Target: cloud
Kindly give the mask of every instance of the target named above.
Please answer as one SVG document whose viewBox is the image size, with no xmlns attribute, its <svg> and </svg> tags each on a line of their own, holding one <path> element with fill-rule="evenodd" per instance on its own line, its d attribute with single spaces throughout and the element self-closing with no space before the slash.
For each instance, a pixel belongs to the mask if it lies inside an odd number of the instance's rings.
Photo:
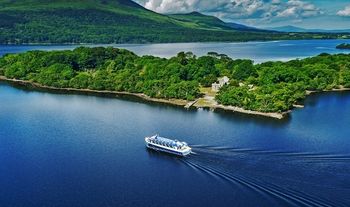
<svg viewBox="0 0 350 207">
<path fill-rule="evenodd" d="M 148 9 L 161 13 L 183 13 L 195 11 L 205 11 L 218 9 L 222 7 L 225 7 L 229 0 L 215 0 L 215 2 L 210 1 L 196 0 L 136 0 L 136 1 Z"/>
<path fill-rule="evenodd" d="M 149 9 L 159 13 L 186 13 L 194 11 L 202 12 L 203 13 L 216 16 L 224 20 L 236 20 L 238 19 L 253 23 L 260 22 L 278 21 L 282 19 L 288 19 L 292 18 L 292 20 L 301 21 L 302 19 L 323 14 L 323 12 L 313 4 L 303 0 L 230 0 L 134 0 Z"/>
<path fill-rule="evenodd" d="M 349 5 L 344 8 L 344 9 L 337 12 L 337 15 L 340 16 L 350 17 L 350 5 Z"/>
<path fill-rule="evenodd" d="M 277 17 L 288 18 L 292 17 L 296 19 L 300 19 L 302 18 L 316 16 L 324 13 L 313 4 L 299 0 L 290 0 L 286 3 L 285 8 L 286 9 L 277 12 Z"/>
</svg>

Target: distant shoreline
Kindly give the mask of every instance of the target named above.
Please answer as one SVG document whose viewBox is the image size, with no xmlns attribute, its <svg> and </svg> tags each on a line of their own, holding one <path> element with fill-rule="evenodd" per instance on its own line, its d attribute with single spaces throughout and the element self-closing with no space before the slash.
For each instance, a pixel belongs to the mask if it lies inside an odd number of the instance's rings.
<svg viewBox="0 0 350 207">
<path fill-rule="evenodd" d="M 207 108 L 213 110 L 219 109 L 227 111 L 236 112 L 246 114 L 263 116 L 278 119 L 282 119 L 288 115 L 292 111 L 281 112 L 283 113 L 271 112 L 263 112 L 248 110 L 238 107 L 232 106 L 228 106 L 217 104 L 209 106 L 199 107 L 194 105 L 195 101 L 189 101 L 178 99 L 166 99 L 152 98 L 144 94 L 140 93 L 121 92 L 117 91 L 99 90 L 84 89 L 68 88 L 60 88 L 49 86 L 42 85 L 40 84 L 25 80 L 11 79 L 4 76 L 0 76 L 0 81 L 12 83 L 19 85 L 25 86 L 29 86 L 38 89 L 44 89 L 50 91 L 54 91 L 68 93 L 75 93 L 84 95 L 88 94 L 89 95 L 112 95 L 116 97 L 123 96 L 123 95 L 128 96 L 139 98 L 142 100 L 150 102 L 160 103 L 183 107 L 186 108 L 194 107 L 195 108 Z"/>
<path fill-rule="evenodd" d="M 308 38 L 304 39 L 279 39 L 263 40 L 265 39 L 259 40 L 251 40 L 229 41 L 184 41 L 176 42 L 178 41 L 172 42 L 130 42 L 108 43 L 82 43 L 84 42 L 78 43 L 71 43 L 67 42 L 63 43 L 56 42 L 56 43 L 39 42 L 25 43 L 0 43 L 0 45 L 9 46 L 63 46 L 90 46 L 99 45 L 103 46 L 124 45 L 138 45 L 159 44 L 177 44 L 206 43 L 248 43 L 265 42 L 269 42 L 290 41 L 302 41 L 307 40 L 305 41 L 320 40 L 350 40 L 350 38 L 325 38 L 321 39 L 315 38 L 317 39 L 311 38 Z"/>
</svg>

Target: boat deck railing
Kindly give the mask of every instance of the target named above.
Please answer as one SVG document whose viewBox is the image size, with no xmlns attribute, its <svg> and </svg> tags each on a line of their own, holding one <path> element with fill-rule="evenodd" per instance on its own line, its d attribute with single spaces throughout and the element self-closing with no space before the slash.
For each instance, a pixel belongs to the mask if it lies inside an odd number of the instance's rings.
<svg viewBox="0 0 350 207">
<path fill-rule="evenodd" d="M 149 138 L 149 141 L 152 143 L 157 144 L 168 147 L 175 149 L 184 149 L 185 145 L 183 143 L 172 140 L 169 139 L 156 136 L 154 138 L 152 137 Z"/>
</svg>

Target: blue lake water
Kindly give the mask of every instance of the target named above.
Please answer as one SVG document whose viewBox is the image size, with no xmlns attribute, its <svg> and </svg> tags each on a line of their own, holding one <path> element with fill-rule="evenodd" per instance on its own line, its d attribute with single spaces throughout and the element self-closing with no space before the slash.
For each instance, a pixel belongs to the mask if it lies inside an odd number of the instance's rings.
<svg viewBox="0 0 350 207">
<path fill-rule="evenodd" d="M 296 110 L 286 120 L 277 120 L 233 113 L 203 111 L 190 111 L 177 107 L 119 99 L 89 96 L 60 94 L 34 91 L 0 82 L 0 207 L 27 206 L 31 207 L 46 206 L 83 206 L 227 206 L 350 206 L 350 127 L 350 92 L 337 92 L 311 95 L 305 100 L 306 108 Z M 145 148 L 143 137 L 154 133 L 187 141 L 193 148 L 194 154 L 183 159 L 150 151 Z M 4 46 L 9 51 L 23 51 L 29 48 L 16 46 Z M 300 57 L 306 54 L 294 53 Z"/>
<path fill-rule="evenodd" d="M 127 49 L 132 51 L 139 55 L 151 55 L 168 58 L 174 56 L 179 52 L 184 51 L 190 51 L 199 56 L 205 55 L 209 52 L 216 52 L 226 54 L 235 59 L 251 59 L 258 63 L 274 60 L 284 61 L 297 58 L 304 58 L 322 53 L 328 53 L 332 54 L 337 53 L 347 53 L 350 51 L 343 50 L 339 50 L 335 48 L 338 44 L 345 43 L 350 43 L 350 40 L 288 40 L 284 41 L 253 42 L 237 43 L 182 43 L 160 44 L 125 44 L 103 45 L 85 45 L 88 46 L 110 46 Z M 14 46 L 0 45 L 0 56 L 7 53 L 16 53 L 31 50 L 59 50 L 72 49 L 79 46 L 73 45 L 50 45 L 42 46 L 44 45 Z"/>
</svg>

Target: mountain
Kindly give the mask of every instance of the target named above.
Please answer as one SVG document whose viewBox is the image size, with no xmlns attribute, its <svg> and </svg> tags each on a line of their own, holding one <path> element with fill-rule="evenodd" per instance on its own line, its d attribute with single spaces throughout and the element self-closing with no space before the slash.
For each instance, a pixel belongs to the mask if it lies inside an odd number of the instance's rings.
<svg viewBox="0 0 350 207">
<path fill-rule="evenodd" d="M 51 0 L 47 1 L 43 0 L 23 0 L 19 1 L 7 0 L 0 0 L 0 42 L 13 42 L 24 43 L 39 42 L 76 43 L 88 43 L 97 42 L 101 43 L 143 41 L 150 41 L 157 36 L 162 35 L 165 39 L 168 38 L 163 28 L 176 29 L 183 29 L 181 22 L 177 22 L 166 16 L 147 10 L 138 4 L 130 0 Z"/>
<path fill-rule="evenodd" d="M 240 41 L 263 40 L 313 38 L 312 35 L 303 34 L 303 35 L 249 29 L 229 23 L 226 23 L 215 17 L 208 16 L 198 13 L 194 13 L 178 15 L 162 15 L 146 9 L 138 4 L 130 0 L 19 0 L 0 0 L 0 44 L 7 44 L 40 43 L 138 43 L 161 42 L 189 42 L 212 41 Z M 316 38 L 323 38 L 319 34 Z"/>
<path fill-rule="evenodd" d="M 286 32 L 304 32 L 307 30 L 303 28 L 302 28 L 289 25 L 288 26 L 274 27 L 265 28 L 267 29 L 275 31 Z"/>
<path fill-rule="evenodd" d="M 249 31 L 266 32 L 273 32 L 272 30 L 264 29 L 257 28 L 249 26 L 248 26 L 241 24 L 230 22 L 228 22 L 225 24 L 233 29 L 239 30 L 242 31 Z"/>
<path fill-rule="evenodd" d="M 202 14 L 198 12 L 190 12 L 192 13 L 182 14 L 178 14 L 168 15 L 171 17 L 178 20 L 195 24 L 201 28 L 214 29 L 212 28 L 228 30 L 249 31 L 261 32 L 264 31 L 253 27 L 251 27 L 241 24 L 230 22 L 225 22 L 216 17 Z"/>
<path fill-rule="evenodd" d="M 288 25 L 288 26 L 275 27 L 271 28 L 266 28 L 266 29 L 275 31 L 286 32 L 294 32 L 311 33 L 350 33 L 350 29 L 338 30 L 334 30 L 316 29 L 307 29 L 299 27 L 295 27 L 295 26 Z"/>
<path fill-rule="evenodd" d="M 220 19 L 213 16 L 210 16 L 202 14 L 198 12 L 190 12 L 192 13 L 182 14 L 178 14 L 168 15 L 168 16 L 173 18 L 182 22 L 185 22 L 189 24 L 194 27 L 199 28 L 213 29 L 222 30 L 228 30 L 232 29 L 230 27 L 226 25 L 226 23 L 221 20 Z"/>
</svg>

